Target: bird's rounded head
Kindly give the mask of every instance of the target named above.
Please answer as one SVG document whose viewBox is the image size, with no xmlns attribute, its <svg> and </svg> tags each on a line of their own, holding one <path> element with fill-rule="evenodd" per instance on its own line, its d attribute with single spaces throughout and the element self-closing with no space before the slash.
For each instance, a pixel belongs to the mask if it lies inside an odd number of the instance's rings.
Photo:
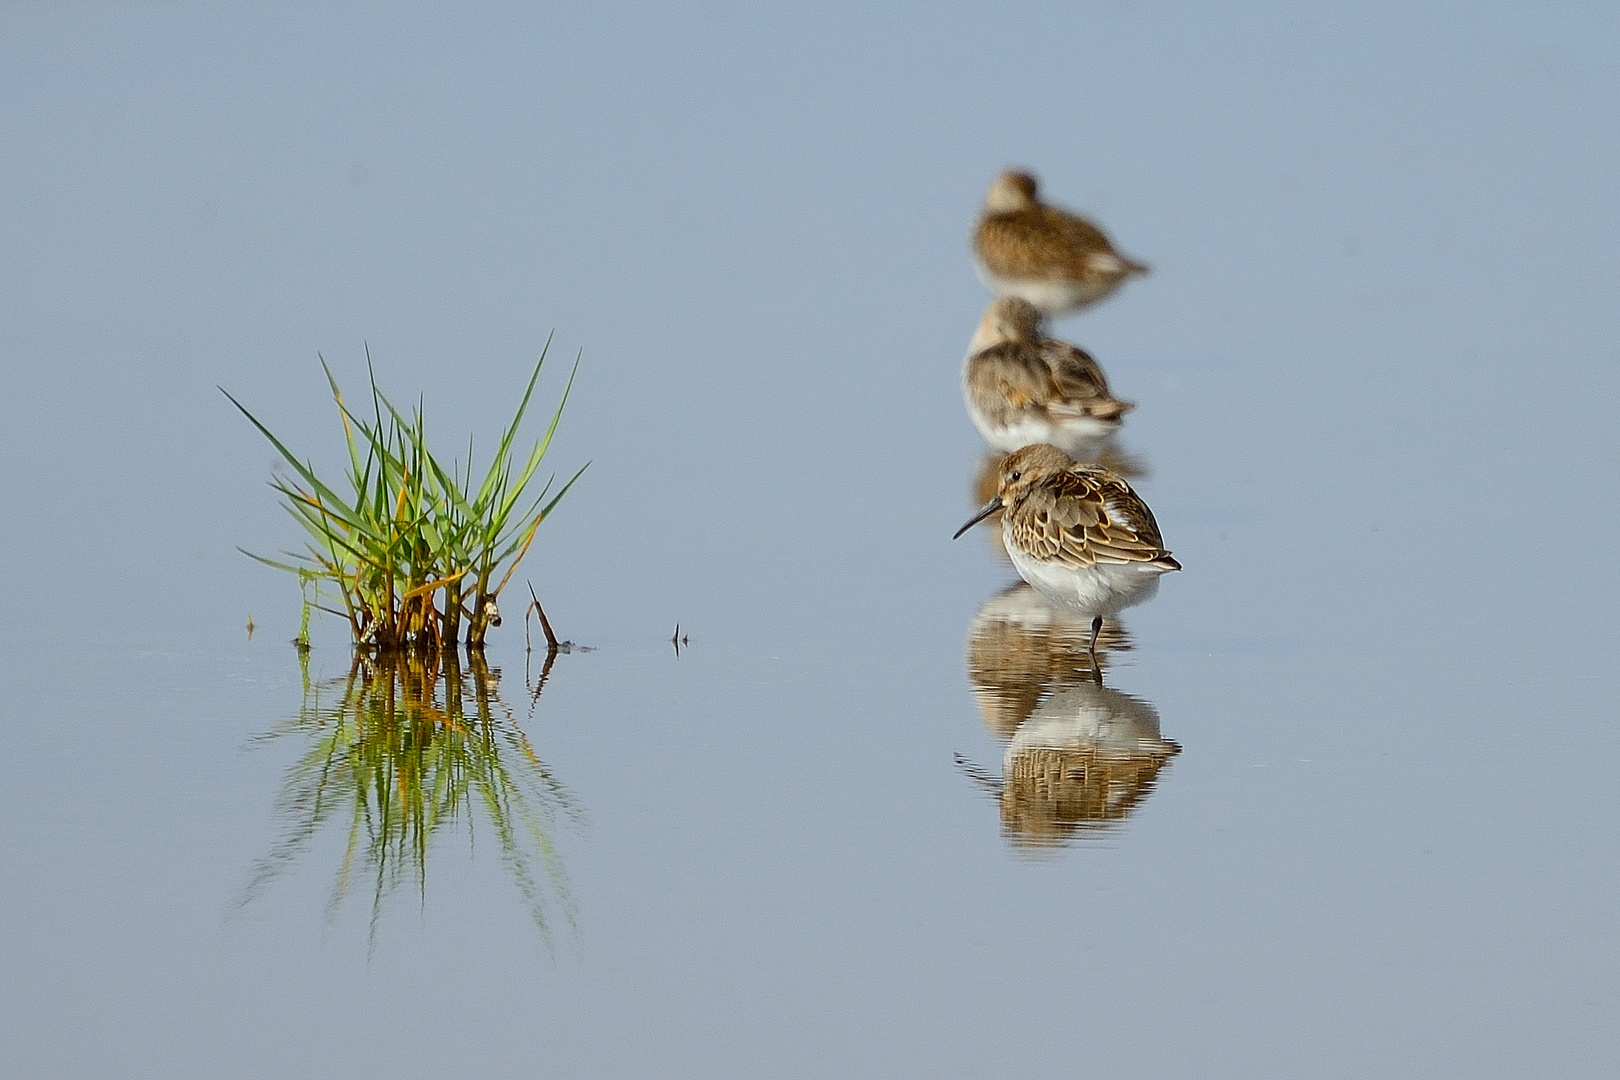
<svg viewBox="0 0 1620 1080">
<path fill-rule="evenodd" d="M 986 195 L 985 213 L 1004 213 L 1032 208 L 1038 204 L 1038 186 L 1036 178 L 1030 173 L 1015 170 L 1002 173 L 993 181 Z"/>
</svg>

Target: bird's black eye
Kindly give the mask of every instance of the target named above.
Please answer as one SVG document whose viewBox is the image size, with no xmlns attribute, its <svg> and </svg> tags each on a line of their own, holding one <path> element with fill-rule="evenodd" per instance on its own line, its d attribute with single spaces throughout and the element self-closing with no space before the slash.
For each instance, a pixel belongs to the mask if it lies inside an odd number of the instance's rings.
<svg viewBox="0 0 1620 1080">
<path fill-rule="evenodd" d="M 1009 481 L 1018 481 L 1021 477 L 1021 471 L 1014 471 L 1009 474 Z"/>
</svg>

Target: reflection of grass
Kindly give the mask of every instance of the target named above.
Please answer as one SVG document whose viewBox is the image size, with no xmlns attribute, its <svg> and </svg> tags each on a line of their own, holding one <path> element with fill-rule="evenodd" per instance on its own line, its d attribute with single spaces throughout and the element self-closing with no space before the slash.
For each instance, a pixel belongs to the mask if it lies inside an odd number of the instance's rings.
<svg viewBox="0 0 1620 1080">
<path fill-rule="evenodd" d="M 285 833 L 272 852 L 258 863 L 243 903 L 293 862 L 329 821 L 345 821 L 348 838 L 328 908 L 332 915 L 358 879 L 371 881 L 373 938 L 385 898 L 408 881 L 425 901 L 427 856 L 434 837 L 463 818 L 471 841 L 474 819 L 480 812 L 495 834 L 504 861 L 542 934 L 548 932 L 547 910 L 552 892 L 570 923 L 573 916 L 566 879 L 550 834 L 557 812 L 578 820 L 571 797 L 539 758 L 498 692 L 498 677 L 475 651 L 463 673 L 455 649 L 431 655 L 358 656 L 346 677 L 313 684 L 305 674 L 305 702 L 297 718 L 280 725 L 265 738 L 304 736 L 310 747 L 286 775 L 278 806 Z"/>
<path fill-rule="evenodd" d="M 551 481 L 534 497 L 527 494 L 558 423 L 569 393 L 566 387 L 544 435 L 524 458 L 513 444 L 546 356 L 543 351 L 514 415 L 482 476 L 474 476 L 470 441 L 467 462 L 445 465 L 429 451 L 421 404 L 408 417 L 382 395 L 372 374 L 370 410 L 350 410 L 329 370 L 326 374 L 344 426 L 349 462 L 347 479 L 330 486 L 234 398 L 230 399 L 283 456 L 292 475 L 275 477 L 271 484 L 284 498 L 284 507 L 310 534 L 304 551 L 285 553 L 290 561 L 251 556 L 271 566 L 297 574 L 302 584 L 333 593 L 349 621 L 355 643 L 386 651 L 408 646 L 435 648 L 454 645 L 464 628 L 467 645 L 482 646 L 488 625 L 500 624 L 495 600 L 530 546 L 540 524 L 583 472 L 583 468 L 550 497 Z"/>
</svg>

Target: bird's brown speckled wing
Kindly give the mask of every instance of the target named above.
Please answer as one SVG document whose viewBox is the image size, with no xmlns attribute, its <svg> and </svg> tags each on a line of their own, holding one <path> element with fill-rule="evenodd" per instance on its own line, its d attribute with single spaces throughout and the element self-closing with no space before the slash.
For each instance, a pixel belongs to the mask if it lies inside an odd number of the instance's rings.
<svg viewBox="0 0 1620 1080">
<path fill-rule="evenodd" d="M 1052 207 L 1039 206 L 1027 209 L 987 215 L 976 232 L 975 243 L 981 258 L 996 273 L 1011 277 L 1026 278 L 1066 277 L 1074 280 L 1089 281 L 1100 276 L 1089 257 L 1098 253 L 1114 253 L 1106 234 L 1084 219 Z"/>
<path fill-rule="evenodd" d="M 967 364 L 966 383 L 975 407 L 992 425 L 1009 426 L 1030 413 L 1042 414 L 1051 421 L 1085 414 L 1113 420 L 1135 407 L 1110 396 L 1102 369 L 1090 355 L 1068 343 L 1045 337 L 1037 343 L 1019 341 L 997 344 L 974 355 Z"/>
<path fill-rule="evenodd" d="M 1037 558 L 1084 568 L 1099 563 L 1153 562 L 1170 559 L 1150 510 L 1123 480 L 1103 471 L 1077 468 L 1050 478 L 1027 492 L 1006 514 L 1019 545 Z"/>
<path fill-rule="evenodd" d="M 965 377 L 966 386 L 975 406 L 986 419 L 998 426 L 1009 426 L 1031 411 L 1044 412 L 1061 393 L 1050 368 L 1039 349 L 1025 342 L 1005 342 L 977 352 L 968 362 Z"/>
<path fill-rule="evenodd" d="M 1059 339 L 1047 338 L 1041 342 L 1040 352 L 1049 369 L 1059 400 L 1066 411 L 1082 412 L 1110 419 L 1116 418 L 1135 406 L 1112 397 L 1103 371 L 1095 359 L 1083 350 Z"/>
</svg>

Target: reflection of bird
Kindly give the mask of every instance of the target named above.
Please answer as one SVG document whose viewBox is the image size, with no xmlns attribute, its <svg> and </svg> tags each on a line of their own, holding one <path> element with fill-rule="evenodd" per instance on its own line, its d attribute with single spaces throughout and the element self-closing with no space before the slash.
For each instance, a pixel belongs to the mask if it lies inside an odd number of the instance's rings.
<svg viewBox="0 0 1620 1080">
<path fill-rule="evenodd" d="M 987 599 L 970 626 L 966 658 L 969 680 L 988 730 L 1007 738 L 1049 695 L 1076 685 L 1092 683 L 1099 678 L 1109 652 L 1129 650 L 1132 646 L 1123 625 L 1111 619 L 1102 630 L 1097 654 L 1088 653 L 1090 622 L 1052 604 L 1026 583 L 1020 582 Z"/>
<path fill-rule="evenodd" d="M 1049 846 L 1063 843 L 1076 829 L 1106 827 L 1128 816 L 1150 792 L 1163 765 L 1180 751 L 1179 744 L 1161 737 L 1158 714 L 1150 704 L 1103 686 L 1079 684 L 1052 697 L 1035 711 L 1013 734 L 1004 756 L 1000 803 L 1003 834 L 1020 845 Z"/>
<path fill-rule="evenodd" d="M 955 533 L 957 537 L 1000 508 L 1006 552 L 1021 576 L 1054 603 L 1092 619 L 1092 649 L 1103 618 L 1155 595 L 1160 575 L 1182 568 L 1165 547 L 1151 512 L 1126 481 L 1101 467 L 1079 464 L 1054 446 L 1036 445 L 1011 453 L 1003 463 L 996 496 Z"/>
<path fill-rule="evenodd" d="M 973 239 L 976 268 L 982 281 L 995 295 L 1021 297 L 1046 313 L 1056 315 L 1080 309 L 1109 295 L 1130 275 L 1148 272 L 1148 267 L 1120 254 L 1102 231 L 1087 220 L 1038 200 L 1036 179 L 1025 172 L 1005 172 L 990 186 Z"/>
<path fill-rule="evenodd" d="M 1134 406 L 1111 396 L 1102 368 L 1087 352 L 1044 334 L 1041 313 L 1025 300 L 1002 296 L 988 307 L 973 337 L 963 372 L 963 392 L 973 423 L 992 448 L 1007 452 L 1040 442 L 1057 445 L 1072 456 L 1088 460 L 1102 439 L 1119 427 L 1122 416 Z"/>
</svg>

